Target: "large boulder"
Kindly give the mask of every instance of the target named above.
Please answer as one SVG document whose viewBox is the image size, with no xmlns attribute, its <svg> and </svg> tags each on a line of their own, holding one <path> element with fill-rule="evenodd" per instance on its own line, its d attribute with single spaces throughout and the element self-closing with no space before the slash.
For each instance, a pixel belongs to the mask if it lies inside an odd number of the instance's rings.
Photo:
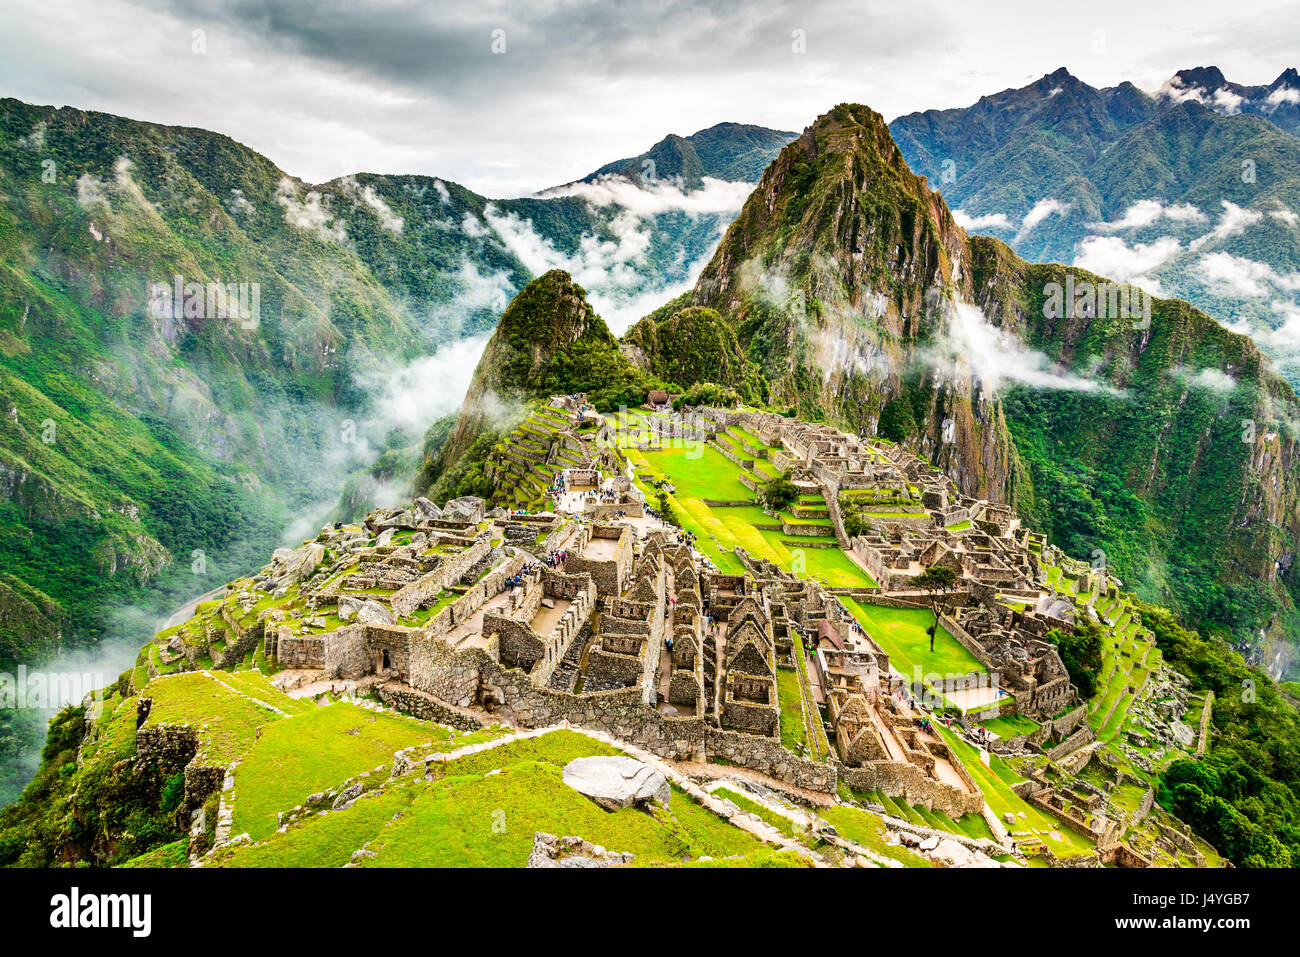
<svg viewBox="0 0 1300 957">
<path fill-rule="evenodd" d="M 663 774 L 647 765 L 629 757 L 619 756 L 599 756 L 574 759 L 562 771 L 562 781 L 607 809 L 614 810 L 653 801 L 668 805 L 670 797 L 669 785 Z"/>
<path fill-rule="evenodd" d="M 324 557 L 325 547 L 315 541 L 304 544 L 295 550 L 277 549 L 273 554 L 273 563 L 272 576 L 281 587 L 298 583 L 308 578 L 316 571 Z"/>
<path fill-rule="evenodd" d="M 428 499 L 423 497 L 417 497 L 414 503 L 418 512 L 422 518 L 433 520 L 438 520 L 442 518 L 442 510 L 434 503 Z"/>
<path fill-rule="evenodd" d="M 445 505 L 442 512 L 443 519 L 452 522 L 469 524 L 482 521 L 486 512 L 486 501 L 474 496 L 464 496 L 448 501 Z"/>
<path fill-rule="evenodd" d="M 364 624 L 396 625 L 396 618 L 395 613 L 385 605 L 375 600 L 364 600 L 358 607 L 356 611 L 356 622 Z"/>
</svg>

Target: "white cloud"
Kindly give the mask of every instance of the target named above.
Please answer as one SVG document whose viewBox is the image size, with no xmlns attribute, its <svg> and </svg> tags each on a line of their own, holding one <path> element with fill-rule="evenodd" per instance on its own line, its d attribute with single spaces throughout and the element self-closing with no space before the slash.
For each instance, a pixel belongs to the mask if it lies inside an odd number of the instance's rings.
<svg viewBox="0 0 1300 957">
<path fill-rule="evenodd" d="M 1300 215 L 1285 206 L 1279 208 L 1268 212 L 1268 216 L 1293 226 L 1300 224 Z"/>
<path fill-rule="evenodd" d="M 1040 199 L 1034 206 L 1023 218 L 1020 231 L 1016 239 L 1026 236 L 1035 227 L 1052 214 L 1062 215 L 1070 208 L 1069 204 L 1064 203 L 1055 199 Z"/>
<path fill-rule="evenodd" d="M 255 211 L 255 207 L 244 195 L 242 189 L 233 187 L 230 191 L 231 195 L 231 204 L 234 210 L 245 212 L 251 212 Z"/>
<path fill-rule="evenodd" d="M 1014 335 L 992 325 L 977 306 L 947 301 L 943 307 L 949 321 L 946 335 L 939 345 L 922 356 L 922 361 L 957 378 L 967 375 L 978 380 L 985 393 L 996 393 L 1012 383 L 1020 383 L 1037 389 L 1073 391 L 1115 395 L 1124 395 L 1106 383 L 1075 374 L 1058 367 L 1045 355 L 1022 344 Z"/>
<path fill-rule="evenodd" d="M 1211 102 L 1214 108 L 1225 115 L 1235 115 L 1240 113 L 1242 105 L 1247 101 L 1244 97 L 1226 88 L 1220 88 L 1214 92 Z"/>
<path fill-rule="evenodd" d="M 1009 229 L 1013 228 L 1008 216 L 1002 212 L 972 216 L 959 209 L 951 211 L 954 219 L 959 226 L 968 231 L 988 229 Z"/>
<path fill-rule="evenodd" d="M 347 237 L 342 221 L 338 219 L 324 206 L 321 194 L 314 190 L 309 190 L 302 202 L 297 198 L 298 186 L 286 176 L 278 184 L 277 201 L 284 207 L 286 221 L 293 226 L 315 233 L 325 239 L 340 243 L 345 242 Z"/>
<path fill-rule="evenodd" d="M 1189 246 L 1194 252 L 1212 240 L 1222 240 L 1245 232 L 1246 228 L 1259 222 L 1264 216 L 1261 212 L 1241 207 L 1227 200 L 1220 200 L 1224 211 L 1219 222 L 1211 232 L 1192 240 Z"/>
<path fill-rule="evenodd" d="M 404 222 L 403 218 L 395 213 L 370 185 L 360 186 L 352 175 L 344 178 L 342 182 L 343 188 L 351 192 L 375 212 L 383 228 L 396 234 L 400 234 L 403 230 Z"/>
<path fill-rule="evenodd" d="M 1251 337 L 1264 353 L 1283 362 L 1300 359 L 1300 308 L 1292 303 L 1280 303 L 1273 303 L 1273 310 L 1281 316 L 1279 324 L 1275 327 L 1253 324 L 1245 318 L 1226 326 L 1230 331 Z"/>
<path fill-rule="evenodd" d="M 398 428 L 409 436 L 419 436 L 437 419 L 459 408 L 471 382 L 476 366 L 490 335 L 484 334 L 450 343 L 431 355 L 418 358 L 397 369 L 387 369 L 378 381 L 363 383 L 375 390 L 374 413 L 385 429 Z"/>
<path fill-rule="evenodd" d="M 1092 236 L 1080 241 L 1074 264 L 1102 276 L 1136 285 L 1154 295 L 1161 295 L 1160 283 L 1146 275 L 1178 254 L 1182 248 L 1180 241 L 1173 237 L 1161 237 L 1149 243 L 1129 245 L 1123 238 L 1111 236 Z"/>
<path fill-rule="evenodd" d="M 20 147 L 33 150 L 43 149 L 46 141 L 46 135 L 48 127 L 46 121 L 38 121 L 28 135 L 18 139 L 16 144 Z"/>
<path fill-rule="evenodd" d="M 1222 394 L 1230 393 L 1237 387 L 1237 380 L 1228 373 L 1216 368 L 1206 367 L 1195 369 L 1189 369 L 1185 367 L 1178 367 L 1171 373 L 1177 378 L 1182 380 L 1191 387 Z"/>
<path fill-rule="evenodd" d="M 680 211 L 697 215 L 708 213 L 737 213 L 753 190 L 753 183 L 723 181 L 710 177 L 702 177 L 702 188 L 689 192 L 685 191 L 680 180 L 668 178 L 635 182 L 619 175 L 604 175 L 589 183 L 580 182 L 545 190 L 535 195 L 541 198 L 578 196 L 597 207 L 619 206 L 639 216 L 647 216 L 667 212 Z"/>
<path fill-rule="evenodd" d="M 84 209 L 90 209 L 101 203 L 107 204 L 103 181 L 87 173 L 83 173 L 77 180 L 77 203 Z"/>
<path fill-rule="evenodd" d="M 1271 290 L 1300 291 L 1300 273 L 1280 274 L 1270 264 L 1231 255 L 1225 252 L 1216 252 L 1201 256 L 1198 262 L 1200 273 L 1211 290 L 1219 294 L 1245 298 L 1255 298 L 1267 295 Z"/>
<path fill-rule="evenodd" d="M 1199 86 L 1185 87 L 1181 79 L 1176 75 L 1170 77 L 1156 92 L 1157 98 L 1164 98 L 1176 103 L 1191 101 L 1200 103 L 1204 102 L 1205 94 L 1204 88 Z"/>
<path fill-rule="evenodd" d="M 646 313 L 689 288 L 731 220 L 753 188 L 748 184 L 705 178 L 704 188 L 686 193 L 677 182 L 659 181 L 642 186 L 623 177 L 601 177 L 597 182 L 572 184 L 538 194 L 546 198 L 576 195 L 595 207 L 616 209 L 608 224 L 612 239 L 586 233 L 573 251 L 560 250 L 551 240 L 539 234 L 530 221 L 490 203 L 484 209 L 485 220 L 505 248 L 511 251 L 534 276 L 552 269 L 562 269 L 587 290 L 592 304 L 615 333 L 620 333 Z M 681 258 L 666 268 L 647 257 L 653 237 L 654 217 L 673 211 L 714 220 L 711 241 L 691 262 Z"/>
<path fill-rule="evenodd" d="M 1300 104 L 1300 89 L 1282 86 L 1270 93 L 1265 102 L 1265 112 L 1271 113 L 1284 104 Z"/>
<path fill-rule="evenodd" d="M 1184 223 L 1204 221 L 1209 218 L 1192 204 L 1186 203 L 1166 206 L 1162 201 L 1155 199 L 1139 201 L 1129 206 L 1121 218 L 1112 222 L 1090 223 L 1088 227 L 1098 232 L 1108 233 L 1148 227 L 1162 218 Z"/>
</svg>

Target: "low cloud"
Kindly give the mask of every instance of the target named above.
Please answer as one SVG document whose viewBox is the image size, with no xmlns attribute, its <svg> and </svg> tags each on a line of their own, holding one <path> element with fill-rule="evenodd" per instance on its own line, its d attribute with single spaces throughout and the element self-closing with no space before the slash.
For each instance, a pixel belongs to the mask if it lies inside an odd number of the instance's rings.
<svg viewBox="0 0 1300 957">
<path fill-rule="evenodd" d="M 298 186 L 286 176 L 278 183 L 277 200 L 284 208 L 286 221 L 291 225 L 315 233 L 324 239 L 343 244 L 347 238 L 343 222 L 324 206 L 321 193 L 310 189 L 303 200 L 298 200 Z"/>
<path fill-rule="evenodd" d="M 579 197 L 597 209 L 616 210 L 607 223 L 612 239 L 585 233 L 572 251 L 562 250 L 535 229 L 531 220 L 489 203 L 484 210 L 485 222 L 504 247 L 514 254 L 534 276 L 552 269 L 563 269 L 587 290 L 592 304 L 615 333 L 621 333 L 640 317 L 689 288 L 752 188 L 751 184 L 726 182 L 705 178 L 705 188 L 686 193 L 677 182 L 659 181 L 644 185 L 611 175 L 592 183 L 579 183 L 538 194 L 546 199 L 567 196 Z M 650 257 L 657 216 L 680 212 L 701 220 L 709 229 L 707 244 L 691 259 L 683 254 L 667 265 Z M 486 231 L 475 219 L 475 229 Z"/>
<path fill-rule="evenodd" d="M 376 418 L 387 429 L 396 428 L 413 437 L 420 436 L 434 421 L 460 408 L 480 357 L 489 339 L 488 333 L 450 343 L 431 355 L 418 358 L 395 370 L 388 369 L 379 380 L 366 384 L 377 390 L 373 405 Z"/>
<path fill-rule="evenodd" d="M 1158 199 L 1139 200 L 1131 205 L 1118 220 L 1111 222 L 1088 223 L 1089 228 L 1102 233 L 1110 233 L 1147 227 L 1152 225 L 1163 218 L 1182 223 L 1200 222 L 1207 221 L 1208 217 L 1196 207 L 1190 203 L 1176 204 L 1167 206 Z"/>
<path fill-rule="evenodd" d="M 1161 295 L 1160 281 L 1149 278 L 1148 273 L 1171 259 L 1183 249 L 1179 240 L 1173 237 L 1162 237 L 1146 244 L 1135 243 L 1131 245 L 1121 238 L 1112 236 L 1092 236 L 1080 241 L 1074 265 L 1108 278 L 1138 286 L 1153 295 Z"/>
<path fill-rule="evenodd" d="M 1295 293 L 1300 290 L 1300 273 L 1280 274 L 1269 264 L 1222 252 L 1217 252 L 1201 256 L 1198 262 L 1201 275 L 1210 289 L 1218 294 L 1243 298 L 1258 298 L 1278 291 Z"/>
<path fill-rule="evenodd" d="M 1284 104 L 1295 105 L 1300 103 L 1300 89 L 1282 86 L 1270 93 L 1265 101 L 1265 111 L 1271 113 Z"/>
<path fill-rule="evenodd" d="M 1228 373 L 1216 368 L 1207 367 L 1196 369 L 1189 369 L 1185 367 L 1179 367 L 1172 371 L 1173 376 L 1185 382 L 1188 386 L 1220 394 L 1226 394 L 1232 392 L 1237 386 L 1237 380 Z"/>
<path fill-rule="evenodd" d="M 702 187 L 688 192 L 679 178 L 666 178 L 634 182 L 623 176 L 603 175 L 592 182 L 579 182 L 539 192 L 537 198 L 577 196 L 598 207 L 618 206 L 638 216 L 644 217 L 667 212 L 679 211 L 697 215 L 709 213 L 738 213 L 754 188 L 752 183 L 725 181 L 709 177 L 702 177 Z"/>
<path fill-rule="evenodd" d="M 354 177 L 348 176 L 342 182 L 343 188 L 351 192 L 367 206 L 375 212 L 383 228 L 396 234 L 400 234 L 403 230 L 404 222 L 403 218 L 395 213 L 370 185 L 360 186 Z"/>
<path fill-rule="evenodd" d="M 968 231 L 988 229 L 1004 229 L 1009 230 L 1014 227 L 1005 213 L 993 213 L 973 216 L 966 213 L 962 209 L 952 210 L 952 215 L 959 226 Z"/>
<path fill-rule="evenodd" d="M 939 371 L 959 378 L 965 373 L 978 380 L 985 393 L 997 393 L 1011 384 L 1019 383 L 1036 389 L 1070 391 L 1121 396 L 1125 394 L 1103 382 L 1073 373 L 1060 367 L 1043 354 L 1024 345 L 1012 334 L 991 324 L 980 309 L 974 305 L 948 301 L 943 308 L 948 317 L 947 333 L 938 345 L 923 354 L 922 361 Z"/>
<path fill-rule="evenodd" d="M 1221 200 L 1223 213 L 1218 223 L 1210 232 L 1193 240 L 1189 245 L 1190 250 L 1196 251 L 1211 241 L 1221 240 L 1244 233 L 1248 227 L 1260 222 L 1265 213 L 1241 207 L 1227 200 Z"/>
<path fill-rule="evenodd" d="M 1017 236 L 1018 240 L 1024 237 L 1043 221 L 1053 214 L 1063 215 L 1071 206 L 1056 199 L 1040 199 L 1023 218 L 1020 230 Z"/>
</svg>

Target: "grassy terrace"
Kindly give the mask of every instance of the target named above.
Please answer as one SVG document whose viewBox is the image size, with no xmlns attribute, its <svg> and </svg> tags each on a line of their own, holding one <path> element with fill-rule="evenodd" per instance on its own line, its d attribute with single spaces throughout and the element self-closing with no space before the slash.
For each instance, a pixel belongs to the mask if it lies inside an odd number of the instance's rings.
<svg viewBox="0 0 1300 957">
<path fill-rule="evenodd" d="M 1150 633 L 1143 630 L 1133 617 L 1126 601 L 1102 598 L 1096 601 L 1096 608 L 1113 622 L 1103 641 L 1103 665 L 1097 681 L 1097 690 L 1088 703 L 1089 722 L 1097 736 L 1105 742 L 1114 741 L 1126 726 L 1129 709 L 1151 672 L 1161 664 L 1160 651 L 1154 646 Z"/>
<path fill-rule="evenodd" d="M 886 826 L 880 817 L 865 810 L 844 805 L 818 809 L 818 814 L 834 827 L 840 836 L 884 856 L 901 862 L 908 868 L 928 868 L 933 866 L 926 858 L 900 845 L 889 845 L 885 839 Z"/>
<path fill-rule="evenodd" d="M 309 795 L 335 786 L 364 771 L 391 763 L 394 751 L 428 742 L 447 750 L 491 739 L 492 733 L 458 734 L 447 728 L 398 715 L 372 711 L 346 702 L 340 702 L 324 707 L 312 707 L 310 711 L 266 728 L 236 770 L 234 833 L 248 832 L 256 841 L 275 831 L 277 813 L 301 804 Z"/>
<path fill-rule="evenodd" d="M 653 503 L 660 491 L 647 482 L 651 478 L 668 480 L 676 489 L 668 498 L 683 527 L 696 534 L 699 547 L 723 571 L 737 574 L 744 570 L 732 552 L 739 545 L 751 555 L 771 561 L 787 570 L 806 575 L 834 587 L 870 587 L 876 582 L 839 548 L 799 547 L 798 538 L 778 530 L 755 527 L 780 524 L 754 504 L 739 506 L 707 506 L 704 500 L 754 503 L 755 493 L 740 481 L 741 469 L 712 447 L 639 451 L 633 447 L 625 451 L 637 470 L 639 487 Z M 825 534 L 809 538 L 810 544 L 834 539 L 830 521 L 825 518 L 799 518 L 788 512 L 784 517 L 789 523 L 816 527 Z M 823 503 L 819 496 L 805 503 L 814 508 Z"/>
<path fill-rule="evenodd" d="M 707 810 L 674 786 L 668 809 L 607 811 L 561 782 L 562 767 L 577 756 L 616 754 L 617 750 L 574 731 L 560 731 L 537 738 L 521 740 L 446 763 L 432 784 L 413 774 L 365 795 L 345 810 L 309 818 L 256 844 L 233 847 L 214 862 L 223 866 L 343 866 L 363 844 L 378 855 L 362 862 L 365 867 L 437 866 L 524 866 L 536 831 L 578 835 L 612 850 L 634 852 L 637 866 L 676 865 L 712 856 L 719 866 L 750 863 L 799 863 L 770 860 L 772 848 Z"/>
<path fill-rule="evenodd" d="M 985 670 L 982 664 L 944 628 L 937 629 L 934 652 L 929 651 L 929 637 L 926 630 L 933 621 L 933 614 L 927 609 L 898 609 L 842 598 L 842 602 L 857 621 L 890 657 L 891 666 L 910 680 L 918 666 L 923 674 L 961 675 Z"/>
<path fill-rule="evenodd" d="M 1017 823 L 1007 826 L 1013 837 L 1020 844 L 1027 838 L 1036 838 L 1049 848 L 1057 858 L 1068 858 L 1092 851 L 1094 847 L 1090 841 L 1071 830 L 1055 818 L 1024 801 L 1012 791 L 1010 785 L 1022 779 L 996 755 L 990 755 L 990 763 L 986 766 L 980 758 L 979 752 L 949 729 L 937 723 L 935 727 L 962 763 L 976 784 L 984 794 L 987 804 L 1000 821 L 1006 813 L 1014 814 Z"/>
<path fill-rule="evenodd" d="M 888 813 L 915 824 L 974 838 L 994 839 L 993 833 L 981 814 L 967 814 L 955 820 L 942 812 L 927 810 L 923 805 L 910 805 L 901 799 L 891 797 L 878 790 L 861 796 L 884 807 Z"/>
</svg>

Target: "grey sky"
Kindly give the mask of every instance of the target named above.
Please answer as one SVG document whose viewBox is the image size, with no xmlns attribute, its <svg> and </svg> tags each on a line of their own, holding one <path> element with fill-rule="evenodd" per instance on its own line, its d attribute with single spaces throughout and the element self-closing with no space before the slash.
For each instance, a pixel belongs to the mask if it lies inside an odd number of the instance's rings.
<svg viewBox="0 0 1300 957">
<path fill-rule="evenodd" d="M 1091 0 L 1087 3 L 945 2 L 675 0 L 613 3 L 599 0 L 553 0 L 531 3 L 308 0 L 5 0 L 0 10 L 0 95 L 214 129 L 260 150 L 291 174 L 316 182 L 354 171 L 429 173 L 451 179 L 492 196 L 516 195 L 574 179 L 612 159 L 642 151 L 667 132 L 687 133 L 726 120 L 797 130 L 839 101 L 864 102 L 891 118 L 913 110 L 961 106 L 1064 66 L 1087 82 L 1104 87 L 1126 80 L 1153 91 L 1176 69 L 1215 64 L 1237 83 L 1268 83 L 1300 57 L 1300 6 L 1292 2 Z M 504 53 L 492 52 L 496 30 L 504 31 Z M 805 52 L 795 52 L 795 31 L 803 31 Z"/>
</svg>

